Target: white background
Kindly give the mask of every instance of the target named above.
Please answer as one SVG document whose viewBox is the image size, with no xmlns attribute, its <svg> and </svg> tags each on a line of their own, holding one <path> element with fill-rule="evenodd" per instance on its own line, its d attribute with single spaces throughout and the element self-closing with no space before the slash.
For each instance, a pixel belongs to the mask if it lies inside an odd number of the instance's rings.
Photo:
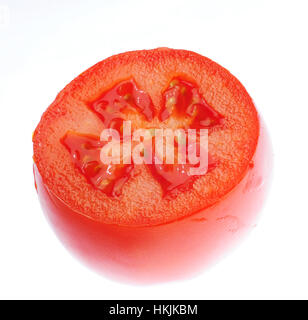
<svg viewBox="0 0 308 320">
<path fill-rule="evenodd" d="M 111 299 L 147 299 L 286 298 L 308 298 L 308 208 L 307 204 L 308 156 L 307 148 L 308 110 L 308 36 L 308 1 L 284 1 L 280 0 L 254 1 L 196 1 L 192 0 L 134 1 L 114 0 L 110 1 L 44 0 L 0 0 L 0 128 L 1 132 L 0 183 L 0 298 L 88 298 Z M 207 56 L 230 70 L 245 86 L 255 101 L 269 128 L 274 148 L 274 178 L 270 194 L 261 221 L 247 239 L 225 259 L 199 277 L 190 280 L 151 286 L 134 286 L 117 283 L 99 276 L 76 261 L 62 246 L 48 225 L 41 210 L 33 184 L 31 135 L 43 112 L 63 87 L 81 72 L 97 62 L 113 54 L 136 49 L 154 48 L 161 46 L 188 49 Z"/>
</svg>

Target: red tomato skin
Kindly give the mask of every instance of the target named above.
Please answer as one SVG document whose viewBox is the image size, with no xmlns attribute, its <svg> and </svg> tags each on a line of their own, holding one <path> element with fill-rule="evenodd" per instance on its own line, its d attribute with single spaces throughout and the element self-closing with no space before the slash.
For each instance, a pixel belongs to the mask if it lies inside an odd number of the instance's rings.
<svg viewBox="0 0 308 320">
<path fill-rule="evenodd" d="M 202 270 L 216 262 L 227 252 L 250 230 L 255 227 L 260 210 L 263 205 L 270 181 L 272 165 L 272 150 L 266 129 L 261 121 L 260 134 L 256 151 L 250 166 L 240 183 L 219 202 L 213 206 L 180 220 L 158 226 L 135 227 L 112 225 L 93 220 L 72 210 L 64 203 L 46 188 L 35 165 L 34 172 L 39 199 L 47 219 L 64 246 L 83 262 L 98 272 L 115 280 L 133 283 L 142 284 L 171 281 L 189 277 L 199 274 Z"/>
</svg>

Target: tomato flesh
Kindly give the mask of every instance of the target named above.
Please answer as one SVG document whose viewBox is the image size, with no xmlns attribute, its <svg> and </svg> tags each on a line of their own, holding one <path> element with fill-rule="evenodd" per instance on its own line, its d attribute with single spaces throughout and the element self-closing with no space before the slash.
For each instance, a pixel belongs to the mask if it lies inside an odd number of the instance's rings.
<svg viewBox="0 0 308 320">
<path fill-rule="evenodd" d="M 68 133 L 63 137 L 62 142 L 71 154 L 74 163 L 81 172 L 92 185 L 94 187 L 110 196 L 120 196 L 123 186 L 129 179 L 133 171 L 134 164 L 130 165 L 116 164 L 104 165 L 100 160 L 100 150 L 105 144 L 99 140 L 99 137 L 93 137 L 77 133 Z M 154 116 L 154 109 L 152 100 L 148 94 L 138 88 L 134 80 L 129 80 L 120 82 L 111 89 L 107 91 L 97 100 L 90 104 L 90 109 L 97 114 L 103 123 L 105 128 L 109 128 L 117 130 L 122 144 L 123 144 L 123 123 L 127 112 L 139 113 L 144 117 L 144 121 L 151 122 Z M 184 129 L 197 129 L 201 128 L 208 129 L 223 124 L 223 117 L 206 103 L 205 99 L 200 94 L 198 88 L 190 82 L 183 80 L 179 78 L 175 78 L 170 82 L 168 87 L 163 93 L 164 106 L 159 116 L 161 122 L 167 121 L 170 117 L 181 118 L 189 118 L 190 125 Z M 197 178 L 189 175 L 189 169 L 194 165 L 174 163 L 176 164 L 156 164 L 155 153 L 155 145 L 153 142 L 154 150 L 152 163 L 148 164 L 150 171 L 160 184 L 162 188 L 164 196 L 170 192 L 179 191 L 188 186 Z M 215 161 L 210 161 L 207 169 L 212 170 L 216 165 Z M 176 155 L 178 148 L 174 149 Z"/>
</svg>

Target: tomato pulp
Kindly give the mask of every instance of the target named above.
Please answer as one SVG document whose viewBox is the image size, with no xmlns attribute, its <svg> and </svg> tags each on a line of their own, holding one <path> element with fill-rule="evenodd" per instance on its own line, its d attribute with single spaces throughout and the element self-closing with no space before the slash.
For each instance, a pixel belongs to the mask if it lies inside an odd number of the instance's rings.
<svg viewBox="0 0 308 320">
<path fill-rule="evenodd" d="M 150 282 L 171 280 L 197 273 L 214 262 L 240 239 L 243 234 L 254 226 L 265 195 L 270 169 L 270 149 L 266 133 L 250 97 L 239 81 L 226 70 L 209 59 L 189 51 L 162 48 L 158 49 L 130 52 L 114 56 L 99 63 L 76 78 L 62 91 L 44 114 L 34 134 L 34 170 L 38 194 L 47 218 L 64 244 L 86 263 L 98 271 L 113 277 L 133 282 Z M 207 129 L 208 135 L 208 156 L 207 171 L 201 175 L 191 175 L 188 171 L 196 165 L 184 163 L 166 164 L 164 154 L 156 164 L 157 156 L 155 152 L 148 157 L 153 162 L 138 164 L 122 152 L 120 158 L 123 163 L 105 164 L 101 162 L 100 152 L 107 142 L 101 139 L 102 129 L 114 129 L 118 133 L 117 140 L 122 147 L 127 144 L 127 135 L 123 123 L 130 120 L 133 130 L 144 128 L 150 135 L 141 152 L 142 156 L 157 148 L 151 133 L 157 129 L 180 129 L 185 133 L 191 130 Z M 174 149 L 180 148 L 179 139 Z"/>
</svg>

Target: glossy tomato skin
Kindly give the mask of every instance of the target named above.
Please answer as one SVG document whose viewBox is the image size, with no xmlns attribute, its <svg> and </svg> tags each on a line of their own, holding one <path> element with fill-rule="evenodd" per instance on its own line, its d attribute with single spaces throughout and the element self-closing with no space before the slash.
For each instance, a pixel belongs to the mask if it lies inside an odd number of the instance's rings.
<svg viewBox="0 0 308 320">
<path fill-rule="evenodd" d="M 240 240 L 243 235 L 256 226 L 258 214 L 263 204 L 270 180 L 272 158 L 270 142 L 266 131 L 261 122 L 260 134 L 255 155 L 245 175 L 238 185 L 217 204 L 183 219 L 162 225 L 143 227 L 138 227 L 110 225 L 91 219 L 72 210 L 46 188 L 35 165 L 34 167 L 35 179 L 39 198 L 43 209 L 49 222 L 59 238 L 68 249 L 90 267 L 101 273 L 118 280 L 140 284 L 174 280 L 194 275 L 214 263 Z"/>
</svg>

